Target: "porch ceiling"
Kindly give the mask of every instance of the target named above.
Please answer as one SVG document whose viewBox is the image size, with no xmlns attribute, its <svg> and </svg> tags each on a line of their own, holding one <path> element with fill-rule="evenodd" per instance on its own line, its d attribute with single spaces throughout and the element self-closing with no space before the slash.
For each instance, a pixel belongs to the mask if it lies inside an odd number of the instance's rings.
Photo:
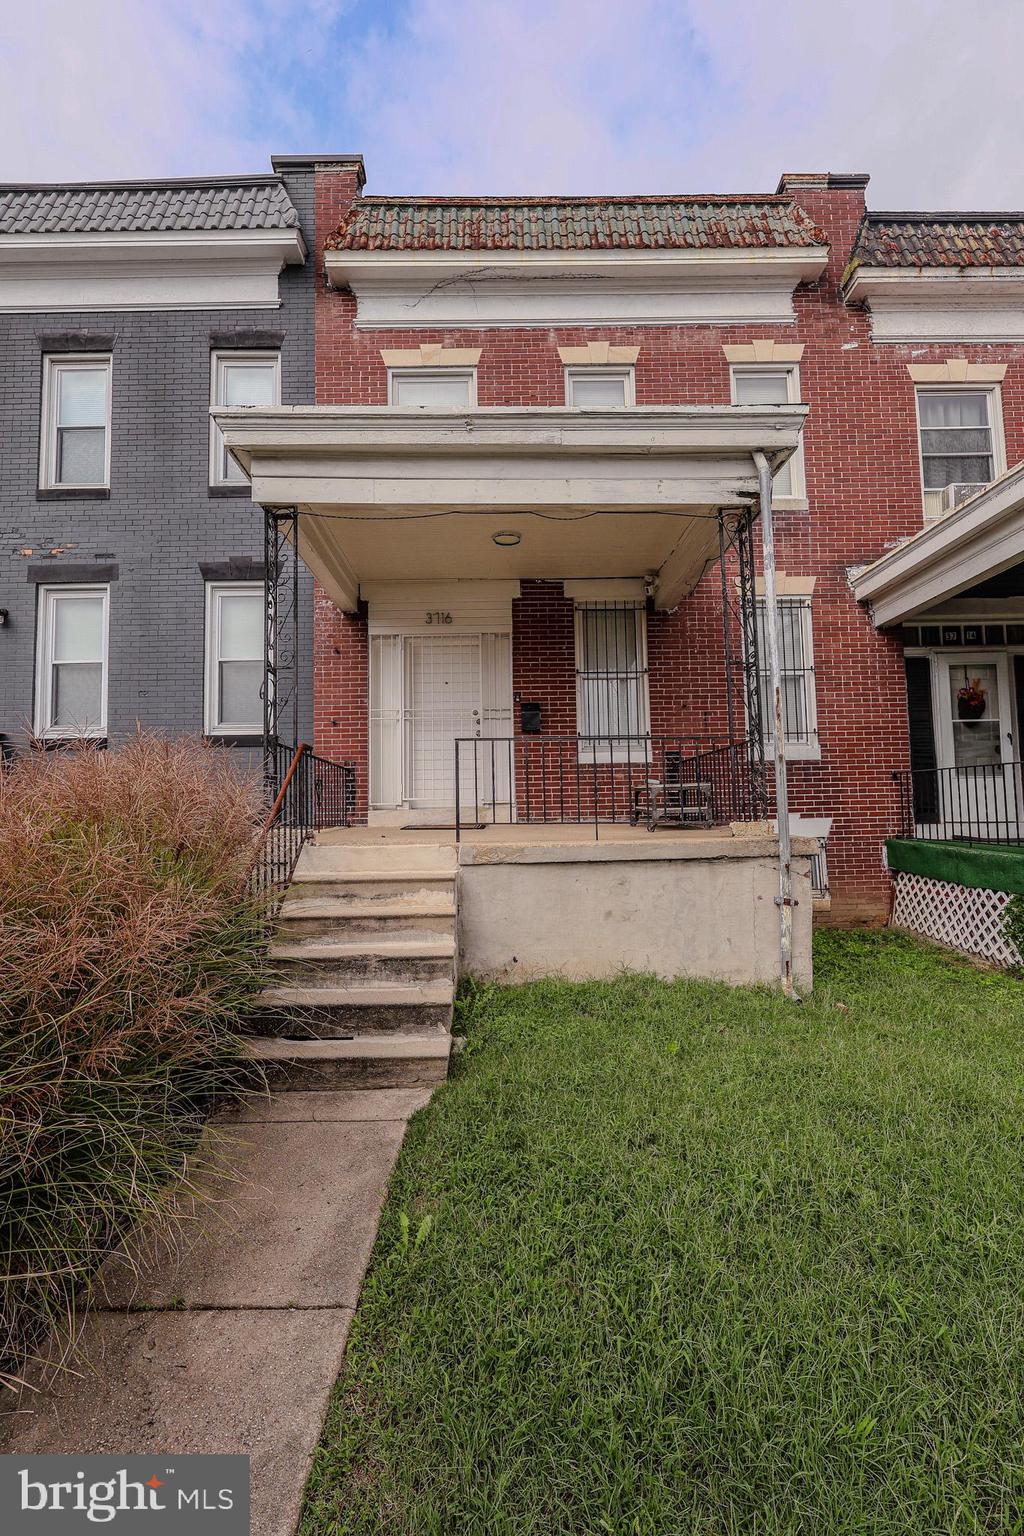
<svg viewBox="0 0 1024 1536">
<path fill-rule="evenodd" d="M 634 577 L 652 580 L 658 607 L 671 608 L 694 587 L 718 550 L 717 509 L 747 504 L 757 491 L 754 451 L 781 465 L 795 451 L 806 410 L 803 406 L 676 406 L 617 411 L 584 411 L 562 407 L 403 411 L 387 407 L 294 407 L 214 410 L 230 451 L 251 477 L 254 500 L 267 507 L 298 507 L 300 555 L 340 608 L 354 609 L 362 582 L 389 580 Z M 493 535 L 508 529 L 521 535 L 518 546 L 495 546 Z"/>
<path fill-rule="evenodd" d="M 868 604 L 876 627 L 892 626 L 933 608 L 1024 561 L 1024 462 L 1011 469 L 992 485 L 853 576 L 851 585 L 858 600 Z"/>
</svg>

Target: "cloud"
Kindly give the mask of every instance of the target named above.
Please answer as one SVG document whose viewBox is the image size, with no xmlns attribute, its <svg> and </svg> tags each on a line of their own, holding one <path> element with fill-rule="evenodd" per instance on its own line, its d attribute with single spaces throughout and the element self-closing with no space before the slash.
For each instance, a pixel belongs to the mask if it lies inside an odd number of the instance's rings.
<svg viewBox="0 0 1024 1536">
<path fill-rule="evenodd" d="M 265 169 L 270 152 L 363 149 L 373 190 L 426 192 L 543 192 L 771 190 L 781 170 L 869 170 L 872 206 L 1024 206 L 1024 168 L 1019 125 L 1024 118 L 1024 11 L 1019 0 L 900 0 L 580 0 L 119 0 L 36 0 L 34 7 L 9 7 L 0 27 L 0 174 L 19 180 Z"/>
</svg>

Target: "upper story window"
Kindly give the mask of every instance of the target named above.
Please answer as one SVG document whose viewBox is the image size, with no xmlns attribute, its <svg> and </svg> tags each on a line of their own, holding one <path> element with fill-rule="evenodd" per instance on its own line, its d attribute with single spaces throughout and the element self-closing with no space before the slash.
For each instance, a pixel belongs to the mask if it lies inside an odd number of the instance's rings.
<svg viewBox="0 0 1024 1536">
<path fill-rule="evenodd" d="M 739 365 L 731 368 L 732 396 L 734 404 L 753 405 L 771 405 L 800 403 L 799 371 L 797 365 L 747 366 Z M 788 462 L 778 470 L 774 478 L 774 495 L 778 498 L 803 498 L 805 492 L 802 443 Z"/>
<path fill-rule="evenodd" d="M 919 388 L 917 394 L 920 453 L 926 516 L 934 516 L 950 508 L 977 488 L 994 480 L 1004 469 L 998 388 L 978 389 Z"/>
<path fill-rule="evenodd" d="M 213 353 L 211 363 L 211 404 L 222 406 L 240 406 L 257 407 L 278 405 L 281 399 L 281 379 L 280 356 L 278 352 L 251 352 L 232 351 Z M 219 428 L 211 418 L 210 461 L 210 483 L 214 485 L 244 485 L 248 482 L 245 473 L 229 455 Z"/>
<path fill-rule="evenodd" d="M 434 369 L 422 368 L 390 369 L 388 375 L 389 405 L 407 407 L 473 407 L 476 403 L 476 370 L 472 368 L 444 368 Z"/>
<path fill-rule="evenodd" d="M 819 750 L 812 624 L 812 599 L 808 596 L 778 597 L 781 637 L 780 663 L 786 758 L 818 758 Z M 757 598 L 758 649 L 758 677 L 763 727 L 767 745 L 773 740 L 773 710 L 769 690 L 764 598 Z"/>
<path fill-rule="evenodd" d="M 104 737 L 107 729 L 107 666 L 109 590 L 108 586 L 61 586 L 39 588 L 36 683 L 35 731 L 40 738 Z"/>
<path fill-rule="evenodd" d="M 111 383 L 112 360 L 109 355 L 78 355 L 72 357 L 46 356 L 44 362 L 40 467 L 41 488 L 105 488 L 109 487 Z"/>
<path fill-rule="evenodd" d="M 567 367 L 565 373 L 566 405 L 583 409 L 623 409 L 635 404 L 634 373 L 633 367 L 601 367 L 592 365 L 583 367 Z"/>
<path fill-rule="evenodd" d="M 592 738 L 588 749 L 605 756 L 637 759 L 643 749 L 636 740 L 649 734 L 649 713 L 646 614 L 642 603 L 618 603 L 579 603 L 575 609 L 577 694 L 577 727 L 580 738 Z"/>
<path fill-rule="evenodd" d="M 264 634 L 264 587 L 262 583 L 233 582 L 207 584 L 206 684 L 204 717 L 206 734 L 258 735 L 263 730 Z"/>
</svg>

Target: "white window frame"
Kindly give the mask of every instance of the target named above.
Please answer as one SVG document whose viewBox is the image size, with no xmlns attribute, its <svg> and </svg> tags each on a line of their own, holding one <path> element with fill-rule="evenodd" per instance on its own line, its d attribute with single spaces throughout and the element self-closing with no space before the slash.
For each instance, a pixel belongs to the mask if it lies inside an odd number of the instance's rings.
<svg viewBox="0 0 1024 1536">
<path fill-rule="evenodd" d="M 943 488 L 929 489 L 925 487 L 923 447 L 920 402 L 923 395 L 946 395 L 981 394 L 988 397 L 989 429 L 991 434 L 993 481 L 999 478 L 1007 469 L 1001 388 L 998 383 L 992 384 L 963 382 L 942 384 L 915 384 L 915 414 L 918 462 L 923 512 L 926 522 L 942 515 Z"/>
<path fill-rule="evenodd" d="M 574 398 L 574 384 L 577 378 L 612 378 L 625 381 L 623 409 L 629 409 L 635 406 L 635 367 L 631 365 L 571 364 L 564 367 L 564 399 L 568 407 L 582 409 L 597 409 L 593 407 L 575 407 Z M 606 407 L 603 409 L 619 409 L 619 407 Z"/>
<path fill-rule="evenodd" d="M 811 595 L 786 595 L 778 597 L 779 607 L 799 608 L 801 613 L 802 648 L 809 665 L 802 670 L 806 675 L 807 741 L 786 740 L 784 750 L 787 761 L 821 761 L 821 749 L 818 731 L 817 676 L 814 654 L 813 599 Z M 762 722 L 766 752 L 774 753 L 775 747 L 769 695 L 767 701 L 765 717 Z M 768 694 L 767 681 L 768 659 L 759 644 L 758 665 L 758 687 Z M 760 593 L 756 598 L 756 611 L 759 616 L 764 611 L 765 599 Z M 782 674 L 796 670 L 782 665 Z"/>
<path fill-rule="evenodd" d="M 799 367 L 799 363 L 739 363 L 730 365 L 731 404 L 739 404 L 737 397 L 737 380 L 741 377 L 784 374 L 787 381 L 787 404 L 802 404 Z M 796 449 L 789 462 L 790 468 L 791 489 L 787 494 L 773 493 L 773 504 L 784 510 L 804 510 L 807 506 L 806 480 L 804 466 L 802 433 Z"/>
<path fill-rule="evenodd" d="M 477 370 L 475 366 L 441 366 L 434 367 L 388 367 L 387 374 L 388 404 L 397 408 L 413 410 L 445 409 L 455 411 L 477 407 Z M 441 378 L 463 380 L 468 384 L 466 405 L 442 405 L 400 406 L 396 399 L 395 383 L 404 379 L 433 380 Z"/>
<path fill-rule="evenodd" d="M 265 590 L 264 582 L 238 581 L 211 581 L 206 583 L 204 698 L 204 733 L 209 737 L 232 736 L 261 737 L 264 726 L 262 714 L 257 722 L 220 722 L 220 688 L 218 642 L 220 604 L 223 596 L 259 594 L 262 600 Z"/>
<path fill-rule="evenodd" d="M 222 380 L 225 367 L 234 364 L 262 364 L 274 369 L 274 405 L 281 404 L 281 353 L 276 349 L 242 350 L 223 349 L 211 351 L 210 396 L 211 407 L 222 406 Z M 245 488 L 246 481 L 228 478 L 222 471 L 223 436 L 215 420 L 210 418 L 209 485 L 218 487 Z"/>
<path fill-rule="evenodd" d="M 39 484 L 41 490 L 73 490 L 85 493 L 110 489 L 112 376 L 112 355 L 108 353 L 74 353 L 70 354 L 45 354 L 41 404 L 40 457 Z M 59 396 L 58 377 L 61 372 L 78 371 L 101 368 L 106 372 L 106 387 L 104 472 L 102 481 L 83 483 L 57 479 L 58 432 L 56 416 Z"/>
<path fill-rule="evenodd" d="M 107 584 L 73 585 L 63 584 L 40 585 L 37 590 L 37 623 L 34 726 L 36 737 L 41 740 L 59 740 L 78 739 L 79 735 L 92 739 L 103 739 L 107 735 L 108 701 L 110 588 Z M 100 596 L 102 601 L 101 705 L 99 722 L 89 730 L 70 737 L 66 729 L 54 724 L 51 719 L 52 699 L 53 643 L 57 607 L 60 601 Z"/>
<path fill-rule="evenodd" d="M 578 743 L 578 757 L 581 762 L 641 763 L 650 759 L 650 699 L 647 613 L 644 604 L 610 600 L 606 602 L 596 601 L 577 601 L 574 606 L 574 663 L 576 675 L 576 715 Z M 598 609 L 620 612 L 630 608 L 635 611 L 638 621 L 637 675 L 643 678 L 643 687 L 637 691 L 641 717 L 629 743 L 616 744 L 610 740 L 589 742 L 582 733 L 584 688 L 582 667 L 583 647 L 583 612 Z M 640 745 L 634 738 L 641 738 L 647 745 Z"/>
</svg>

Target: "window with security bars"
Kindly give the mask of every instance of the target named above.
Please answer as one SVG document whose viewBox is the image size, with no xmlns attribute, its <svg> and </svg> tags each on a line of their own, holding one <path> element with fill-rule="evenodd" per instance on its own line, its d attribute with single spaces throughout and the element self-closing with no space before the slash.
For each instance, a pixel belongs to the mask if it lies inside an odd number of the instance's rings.
<svg viewBox="0 0 1024 1536">
<path fill-rule="evenodd" d="M 577 727 L 579 738 L 598 738 L 594 746 L 617 753 L 630 751 L 628 738 L 634 738 L 632 753 L 638 750 L 635 739 L 649 735 L 648 679 L 645 610 L 641 604 L 627 602 L 606 604 L 589 603 L 576 606 Z"/>
<path fill-rule="evenodd" d="M 780 662 L 786 757 L 816 756 L 818 751 L 815 678 L 811 609 L 811 599 L 807 597 L 782 597 L 778 599 L 781 639 Z M 766 741 L 772 738 L 773 714 L 768 677 L 766 621 L 764 599 L 759 597 L 757 605 L 758 645 L 758 674 L 761 708 Z"/>
</svg>

